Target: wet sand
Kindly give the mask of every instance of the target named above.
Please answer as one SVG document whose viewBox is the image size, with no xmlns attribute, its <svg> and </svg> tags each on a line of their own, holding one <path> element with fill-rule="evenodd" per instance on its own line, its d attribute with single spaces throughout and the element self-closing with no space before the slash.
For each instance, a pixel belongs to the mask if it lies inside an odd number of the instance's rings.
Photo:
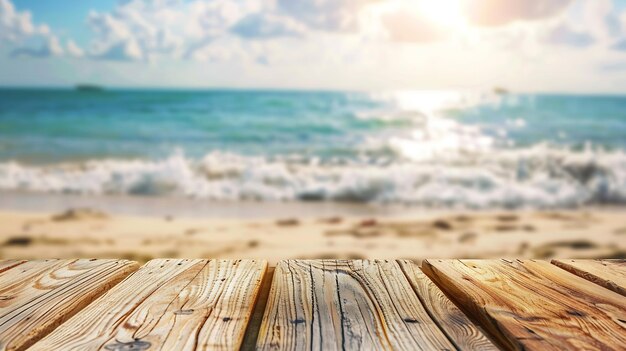
<svg viewBox="0 0 626 351">
<path fill-rule="evenodd" d="M 401 258 L 420 260 L 424 258 L 603 258 L 626 258 L 626 209 L 594 209 L 563 211 L 438 212 L 422 211 L 412 213 L 324 215 L 308 213 L 300 216 L 281 216 L 281 211 L 271 216 L 252 216 L 240 218 L 201 218 L 197 216 L 166 215 L 160 216 L 134 216 L 109 213 L 100 209 L 76 208 L 61 211 L 31 211 L 0 210 L 0 258 L 73 258 L 77 257 L 114 258 L 125 258 L 143 261 L 160 257 L 217 258 L 250 258 L 267 259 L 273 265 L 280 259 L 297 258 L 378 258 L 382 259 Z"/>
</svg>

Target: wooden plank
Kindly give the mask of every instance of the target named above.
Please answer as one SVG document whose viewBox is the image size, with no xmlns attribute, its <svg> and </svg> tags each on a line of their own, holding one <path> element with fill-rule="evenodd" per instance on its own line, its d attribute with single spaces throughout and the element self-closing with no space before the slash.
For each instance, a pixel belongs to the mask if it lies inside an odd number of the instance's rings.
<svg viewBox="0 0 626 351">
<path fill-rule="evenodd" d="M 552 260 L 552 263 L 570 272 L 622 295 L 626 297 L 626 260 L 621 259 L 609 260 L 582 260 L 569 259 L 565 260 Z"/>
<path fill-rule="evenodd" d="M 416 264 L 408 260 L 398 260 L 398 263 L 402 269 L 425 309 L 451 341 L 459 350 L 480 350 L 485 351 L 498 349 L 483 333 L 474 323 L 470 321 L 420 269 Z"/>
<path fill-rule="evenodd" d="M 239 348 L 249 318 L 252 311 L 262 278 L 267 266 L 266 261 L 244 260 L 171 260 L 152 260 L 52 333 L 33 346 L 31 350 L 206 350 L 234 350 Z"/>
<path fill-rule="evenodd" d="M 289 260 L 280 262 L 276 268 L 264 317 L 258 336 L 257 350 L 370 350 L 377 349 L 414 350 L 451 350 L 455 348 L 423 308 L 396 261 L 338 260 Z"/>
<path fill-rule="evenodd" d="M 17 266 L 26 262 L 26 260 L 0 260 L 0 273 L 1 273 L 16 266 Z"/>
<path fill-rule="evenodd" d="M 24 262 L 0 273 L 0 350 L 23 350 L 47 334 L 136 269 L 138 265 L 134 262 L 123 260 L 45 260 Z"/>
<path fill-rule="evenodd" d="M 268 298 L 270 289 L 273 279 L 274 267 L 268 267 L 260 288 L 254 310 L 250 318 L 240 350 L 245 351 L 256 350 L 256 343 L 262 321 Z"/>
<path fill-rule="evenodd" d="M 506 348 L 514 350 L 623 350 L 626 343 L 626 299 L 618 294 L 565 271 L 545 261 L 523 260 L 425 260 L 422 269 L 432 279 L 468 314 L 472 315 L 481 321 L 483 327 Z"/>
</svg>

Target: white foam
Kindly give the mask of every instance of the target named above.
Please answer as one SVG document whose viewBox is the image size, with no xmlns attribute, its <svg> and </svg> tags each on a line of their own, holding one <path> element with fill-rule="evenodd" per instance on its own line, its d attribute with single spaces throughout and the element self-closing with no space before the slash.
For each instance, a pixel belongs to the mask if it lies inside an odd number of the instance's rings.
<svg viewBox="0 0 626 351">
<path fill-rule="evenodd" d="M 319 200 L 397 203 L 427 207 L 484 208 L 528 208 L 572 207 L 591 204 L 626 204 L 626 154 L 621 151 L 584 150 L 578 151 L 552 148 L 546 145 L 538 145 L 531 148 L 516 150 L 492 150 L 488 152 L 437 159 L 430 159 L 426 162 L 404 160 L 382 165 L 366 162 L 348 161 L 340 163 L 309 162 L 305 160 L 271 159 L 216 152 L 208 154 L 201 160 L 192 160 L 179 153 L 158 161 L 107 160 L 91 161 L 83 164 L 37 167 L 11 162 L 0 164 L 0 189 L 42 192 L 92 194 L 111 194 L 174 195 L 213 200 Z"/>
</svg>

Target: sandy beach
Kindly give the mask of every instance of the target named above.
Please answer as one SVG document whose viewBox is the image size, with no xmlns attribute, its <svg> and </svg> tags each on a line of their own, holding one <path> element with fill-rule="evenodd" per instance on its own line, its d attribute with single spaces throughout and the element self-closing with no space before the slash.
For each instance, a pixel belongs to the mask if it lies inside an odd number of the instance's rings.
<svg viewBox="0 0 626 351">
<path fill-rule="evenodd" d="M 72 258 L 76 257 L 113 258 L 127 258 L 142 262 L 160 257 L 213 258 L 253 258 L 266 259 L 273 265 L 280 259 L 297 258 L 401 258 L 417 260 L 425 258 L 499 258 L 504 257 L 548 259 L 553 258 L 626 258 L 626 214 L 624 209 L 593 209 L 558 211 L 505 211 L 489 212 L 449 211 L 445 212 L 425 211 L 372 215 L 345 213 L 333 216 L 309 214 L 297 216 L 281 216 L 286 212 L 277 212 L 273 215 L 249 216 L 243 218 L 175 215 L 131 215 L 114 213 L 83 207 L 56 211 L 0 210 L 0 258 Z"/>
</svg>

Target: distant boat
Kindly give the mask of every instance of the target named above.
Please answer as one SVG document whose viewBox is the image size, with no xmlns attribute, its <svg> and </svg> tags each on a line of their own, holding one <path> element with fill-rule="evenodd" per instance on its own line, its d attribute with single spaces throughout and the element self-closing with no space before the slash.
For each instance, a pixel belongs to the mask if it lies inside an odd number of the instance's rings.
<svg viewBox="0 0 626 351">
<path fill-rule="evenodd" d="M 75 86 L 75 90 L 79 91 L 88 92 L 99 92 L 104 90 L 104 88 L 100 86 L 92 84 L 79 84 Z"/>
<path fill-rule="evenodd" d="M 500 87 L 494 87 L 493 92 L 498 95 L 505 95 L 509 93 L 509 92 L 506 88 Z"/>
</svg>

